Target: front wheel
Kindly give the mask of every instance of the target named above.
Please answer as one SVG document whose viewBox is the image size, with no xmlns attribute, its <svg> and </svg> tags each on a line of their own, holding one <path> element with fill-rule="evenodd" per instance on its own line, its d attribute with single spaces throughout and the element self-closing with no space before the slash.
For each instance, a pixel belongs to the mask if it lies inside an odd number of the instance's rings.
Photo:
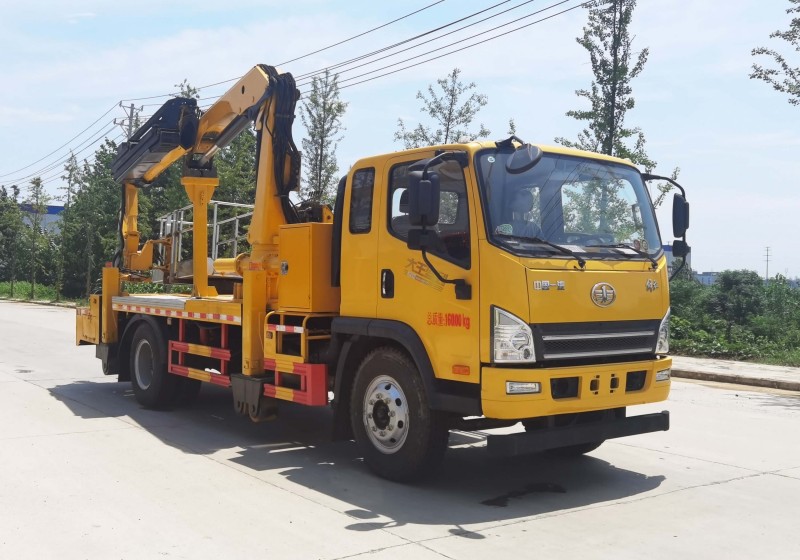
<svg viewBox="0 0 800 560">
<path fill-rule="evenodd" d="M 351 402 L 351 422 L 356 442 L 364 456 L 365 463 L 377 474 L 387 479 L 397 481 L 410 481 L 425 477 L 433 473 L 440 464 L 447 447 L 449 433 L 444 413 L 429 408 L 423 382 L 414 364 L 406 354 L 394 348 L 384 347 L 372 351 L 363 361 L 357 370 Z"/>
</svg>

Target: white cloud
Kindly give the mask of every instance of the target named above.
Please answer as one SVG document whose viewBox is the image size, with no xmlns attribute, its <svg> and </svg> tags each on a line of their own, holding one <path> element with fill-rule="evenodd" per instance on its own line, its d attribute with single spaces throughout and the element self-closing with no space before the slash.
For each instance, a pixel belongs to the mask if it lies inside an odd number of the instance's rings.
<svg viewBox="0 0 800 560">
<path fill-rule="evenodd" d="M 79 23 L 83 20 L 95 18 L 96 14 L 93 12 L 82 12 L 80 13 L 75 13 L 67 15 L 66 18 L 67 22 L 73 25 Z"/>
</svg>

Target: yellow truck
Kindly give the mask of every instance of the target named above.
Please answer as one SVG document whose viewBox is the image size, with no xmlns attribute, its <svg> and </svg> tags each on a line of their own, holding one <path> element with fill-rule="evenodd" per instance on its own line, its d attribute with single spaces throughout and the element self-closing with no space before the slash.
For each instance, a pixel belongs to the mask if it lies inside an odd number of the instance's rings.
<svg viewBox="0 0 800 560">
<path fill-rule="evenodd" d="M 120 250 L 102 273 L 102 291 L 77 313 L 77 344 L 93 344 L 106 372 L 131 383 L 137 400 L 145 407 L 168 408 L 206 383 L 231 388 L 235 410 L 258 421 L 274 416 L 279 404 L 332 407 L 333 437 L 355 440 L 368 466 L 382 477 L 406 482 L 434 472 L 447 449 L 449 429 L 472 430 L 523 424 L 524 431 L 488 436 L 488 452 L 502 456 L 543 451 L 577 455 L 593 450 L 606 439 L 669 429 L 669 412 L 627 416 L 629 406 L 666 400 L 669 392 L 671 360 L 668 356 L 669 302 L 667 267 L 655 213 L 644 182 L 658 177 L 642 174 L 630 162 L 594 153 L 528 144 L 515 137 L 496 142 L 468 142 L 401 151 L 360 159 L 340 181 L 334 209 L 312 204 L 296 205 L 289 196 L 299 183 L 300 159 L 290 133 L 298 94 L 292 75 L 259 64 L 205 112 L 199 111 L 193 99 L 172 98 L 120 148 L 111 169 L 121 188 Z M 245 253 L 209 259 L 208 208 L 218 182 L 213 156 L 253 123 L 257 133 L 257 185 Z M 172 163 L 183 159 L 182 183 L 192 203 L 191 259 L 183 259 L 173 234 L 139 243 L 137 195 Z M 685 257 L 688 204 L 681 187 L 673 202 L 674 254 Z M 192 294 L 141 293 L 141 284 L 177 282 L 176 265 L 182 265 Z"/>
</svg>

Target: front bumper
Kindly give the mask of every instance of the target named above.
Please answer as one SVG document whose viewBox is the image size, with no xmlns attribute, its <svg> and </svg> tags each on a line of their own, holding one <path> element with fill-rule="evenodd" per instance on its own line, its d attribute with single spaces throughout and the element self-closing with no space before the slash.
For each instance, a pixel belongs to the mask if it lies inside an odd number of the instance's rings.
<svg viewBox="0 0 800 560">
<path fill-rule="evenodd" d="M 670 380 L 656 381 L 656 373 L 671 368 L 672 358 L 662 357 L 654 360 L 573 367 L 530 369 L 483 367 L 481 378 L 481 403 L 484 416 L 488 418 L 511 420 L 624 407 L 667 400 L 670 388 Z M 541 392 L 536 394 L 506 394 L 506 382 L 537 382 L 541 384 Z M 565 394 L 556 394 L 559 382 L 568 380 L 576 390 Z M 639 379 L 644 376 L 641 386 L 637 383 L 631 384 L 627 381 L 632 373 Z"/>
<path fill-rule="evenodd" d="M 544 430 L 503 435 L 490 435 L 486 440 L 490 455 L 506 457 L 532 453 L 569 446 L 658 431 L 665 431 L 669 429 L 669 411 L 659 413 L 611 419 L 606 421 Z"/>
</svg>

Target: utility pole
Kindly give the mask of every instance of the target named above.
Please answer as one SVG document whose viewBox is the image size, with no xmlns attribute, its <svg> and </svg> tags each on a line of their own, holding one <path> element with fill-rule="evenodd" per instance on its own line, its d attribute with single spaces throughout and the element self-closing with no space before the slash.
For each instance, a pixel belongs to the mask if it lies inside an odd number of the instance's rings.
<svg viewBox="0 0 800 560">
<path fill-rule="evenodd" d="M 766 248 L 765 256 L 766 268 L 766 272 L 765 281 L 768 282 L 769 280 L 769 270 L 770 252 L 770 248 L 768 245 Z"/>
<path fill-rule="evenodd" d="M 130 139 L 135 131 L 134 125 L 138 119 L 138 114 L 143 110 L 143 106 L 136 108 L 133 103 L 126 109 L 123 105 L 120 101 L 119 106 L 126 110 L 126 118 L 121 119 L 118 121 L 115 117 L 114 124 L 118 125 L 122 128 L 126 135 L 126 139 Z"/>
</svg>

